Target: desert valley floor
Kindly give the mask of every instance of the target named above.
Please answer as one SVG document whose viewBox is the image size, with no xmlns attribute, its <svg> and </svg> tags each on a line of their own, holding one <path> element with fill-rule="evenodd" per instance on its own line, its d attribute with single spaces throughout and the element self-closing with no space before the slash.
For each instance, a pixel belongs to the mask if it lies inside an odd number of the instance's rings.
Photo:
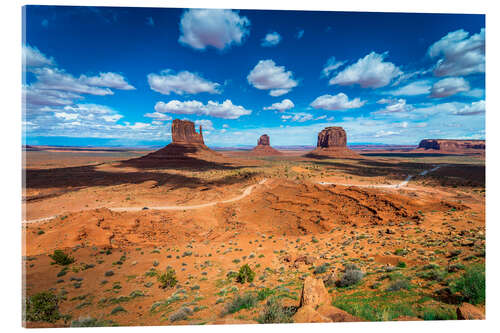
<svg viewBox="0 0 500 333">
<path fill-rule="evenodd" d="M 222 151 L 220 160 L 206 164 L 195 161 L 179 167 L 128 163 L 129 159 L 145 155 L 146 151 L 26 151 L 23 232 L 24 240 L 23 259 L 26 296 L 49 290 L 58 296 L 61 317 L 52 323 L 28 322 L 29 327 L 75 326 L 82 320 L 94 320 L 103 325 L 153 325 L 269 322 L 270 306 L 278 306 L 291 319 L 299 306 L 304 280 L 309 276 L 323 280 L 332 306 L 340 312 L 329 321 L 362 320 L 456 319 L 456 310 L 462 301 L 452 287 L 468 268 L 485 263 L 485 157 L 476 155 L 375 151 L 363 151 L 358 159 L 304 158 L 305 151 L 284 151 L 282 156 L 257 157 L 242 151 Z M 351 285 L 339 284 L 346 269 L 361 270 L 362 279 Z M 239 283 L 236 276 L 245 263 L 256 273 L 252 282 Z M 55 250 L 62 250 L 75 260 L 67 265 L 54 264 L 51 258 Z M 161 272 L 175 270 L 176 286 L 162 288 Z M 312 314 L 302 314 L 303 321 L 321 321 Z"/>
</svg>

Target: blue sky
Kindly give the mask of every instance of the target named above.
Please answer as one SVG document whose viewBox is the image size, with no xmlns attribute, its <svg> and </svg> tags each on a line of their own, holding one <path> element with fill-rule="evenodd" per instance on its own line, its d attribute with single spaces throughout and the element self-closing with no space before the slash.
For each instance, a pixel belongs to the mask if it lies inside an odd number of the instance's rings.
<svg viewBox="0 0 500 333">
<path fill-rule="evenodd" d="M 254 145 L 261 134 L 269 133 L 272 145 L 314 145 L 319 131 L 327 126 L 341 126 L 346 129 L 349 143 L 417 144 L 423 138 L 452 138 L 485 139 L 485 23 L 483 15 L 378 13 L 184 9 L 39 6 L 27 6 L 25 10 L 25 36 L 23 46 L 23 143 L 32 144 L 67 145 L 162 145 L 170 142 L 170 127 L 172 118 L 189 119 L 203 125 L 205 141 L 209 146 L 237 146 Z"/>
</svg>

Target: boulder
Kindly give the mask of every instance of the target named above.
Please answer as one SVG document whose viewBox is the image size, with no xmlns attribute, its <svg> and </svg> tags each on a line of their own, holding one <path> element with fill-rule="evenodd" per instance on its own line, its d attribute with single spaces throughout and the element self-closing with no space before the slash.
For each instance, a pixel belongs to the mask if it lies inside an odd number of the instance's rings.
<svg viewBox="0 0 500 333">
<path fill-rule="evenodd" d="M 462 320 L 484 320 L 485 318 L 484 311 L 477 307 L 471 304 L 467 303 L 463 303 L 460 307 L 457 308 L 457 319 Z"/>
<path fill-rule="evenodd" d="M 322 315 L 311 306 L 309 304 L 298 309 L 294 316 L 292 318 L 295 323 L 318 323 L 333 322 L 329 318 Z"/>
<path fill-rule="evenodd" d="M 320 279 L 316 279 L 311 276 L 307 276 L 302 289 L 302 293 L 299 306 L 302 307 L 308 305 L 314 307 L 318 306 L 322 304 L 330 304 L 331 300 L 322 280 Z"/>
<path fill-rule="evenodd" d="M 331 305 L 327 304 L 323 304 L 318 307 L 316 311 L 318 312 L 323 316 L 329 319 L 333 322 L 356 322 L 363 321 L 362 319 L 354 316 L 350 314 L 345 311 Z"/>
<path fill-rule="evenodd" d="M 294 262 L 294 267 L 298 268 L 301 262 L 307 265 L 311 265 L 314 263 L 315 259 L 314 257 L 310 256 L 300 256 L 296 258 Z"/>
</svg>

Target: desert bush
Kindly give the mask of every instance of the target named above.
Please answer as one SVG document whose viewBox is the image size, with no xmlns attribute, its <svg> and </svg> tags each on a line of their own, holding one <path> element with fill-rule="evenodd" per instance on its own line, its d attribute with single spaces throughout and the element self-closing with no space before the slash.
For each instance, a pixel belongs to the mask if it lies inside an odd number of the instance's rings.
<svg viewBox="0 0 500 333">
<path fill-rule="evenodd" d="M 171 288 L 175 286 L 177 284 L 177 280 L 175 272 L 175 270 L 171 268 L 167 268 L 166 272 L 161 274 L 159 274 L 157 278 L 159 283 L 159 287 L 163 289 L 167 288 Z"/>
<path fill-rule="evenodd" d="M 122 306 L 118 306 L 113 309 L 112 310 L 110 314 L 113 315 L 114 315 L 120 312 L 127 312 Z"/>
<path fill-rule="evenodd" d="M 66 266 L 75 262 L 74 258 L 66 254 L 64 251 L 60 250 L 54 250 L 53 254 L 48 256 L 55 261 L 51 264 L 57 264 L 62 266 Z"/>
<path fill-rule="evenodd" d="M 26 320 L 35 322 L 40 321 L 50 322 L 52 323 L 56 321 L 61 318 L 58 305 L 59 301 L 57 296 L 51 292 L 40 292 L 26 299 L 25 316 Z"/>
<path fill-rule="evenodd" d="M 176 321 L 183 320 L 187 319 L 189 315 L 193 313 L 193 311 L 188 307 L 182 307 L 170 315 L 169 320 L 172 322 Z"/>
<path fill-rule="evenodd" d="M 473 304 L 483 304 L 485 301 L 485 269 L 484 265 L 480 264 L 481 265 L 475 265 L 467 268 L 465 272 L 456 282 L 452 284 L 452 291 L 460 293 L 464 298 L 467 301 Z"/>
<path fill-rule="evenodd" d="M 410 282 L 406 279 L 397 279 L 390 284 L 386 290 L 391 292 L 394 291 L 398 291 L 404 289 L 409 290 L 410 288 Z"/>
<path fill-rule="evenodd" d="M 342 276 L 342 278 L 338 281 L 337 282 L 337 286 L 340 287 L 346 287 L 351 286 L 356 284 L 362 280 L 364 276 L 364 274 L 357 266 L 353 265 L 349 265 L 348 267 L 347 265 L 345 272 Z"/>
<path fill-rule="evenodd" d="M 226 306 L 225 312 L 228 313 L 232 313 L 231 314 L 239 311 L 242 309 L 249 309 L 253 307 L 257 304 L 257 296 L 253 293 L 247 293 L 243 295 L 238 295 L 233 298 L 231 302 L 226 305 Z"/>
<path fill-rule="evenodd" d="M 242 265 L 236 277 L 237 282 L 242 283 L 248 282 L 252 282 L 254 280 L 255 276 L 255 272 L 250 268 L 248 264 Z"/>
<path fill-rule="evenodd" d="M 273 297 L 267 301 L 263 311 L 259 317 L 258 322 L 263 324 L 270 323 L 293 323 L 292 317 L 295 312 L 293 307 L 284 307 L 278 299 Z"/>
<path fill-rule="evenodd" d="M 322 274 L 326 272 L 329 266 L 328 262 L 327 264 L 326 262 L 325 264 L 318 266 L 314 269 L 313 273 L 316 274 Z"/>
<path fill-rule="evenodd" d="M 95 318 L 89 317 L 81 317 L 77 320 L 75 320 L 71 322 L 70 327 L 100 327 L 115 326 L 115 324 L 110 320 L 100 320 Z"/>
</svg>

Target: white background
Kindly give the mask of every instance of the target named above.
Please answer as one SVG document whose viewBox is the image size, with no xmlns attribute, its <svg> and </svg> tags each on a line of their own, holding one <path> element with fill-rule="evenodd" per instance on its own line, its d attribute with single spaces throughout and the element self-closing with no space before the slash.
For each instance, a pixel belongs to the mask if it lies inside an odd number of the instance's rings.
<svg viewBox="0 0 500 333">
<path fill-rule="evenodd" d="M 500 293 L 500 261 L 499 242 L 500 204 L 499 177 L 496 173 L 499 169 L 500 134 L 499 121 L 500 105 L 499 70 L 500 12 L 497 0 L 475 0 L 471 1 L 451 0 L 349 0 L 345 1 L 295 0 L 211 0 L 163 1 L 145 0 L 33 1 L 3 0 L 1 5 L 0 72 L 1 87 L 0 94 L 0 148 L 2 152 L 0 156 L 0 194 L 0 236 L 1 252 L 0 271 L 0 330 L 7 332 L 22 330 L 21 325 L 21 50 L 21 6 L 26 4 L 115 6 L 221 8 L 244 9 L 284 9 L 307 10 L 452 13 L 473 13 L 486 14 L 486 79 L 487 203 L 486 232 L 487 244 L 487 321 L 352 323 L 314 324 L 244 325 L 163 327 L 95 328 L 78 330 L 97 332 L 111 331 L 144 332 L 186 332 L 191 331 L 212 333 L 219 332 L 237 332 L 274 331 L 301 332 L 308 330 L 327 332 L 352 332 L 368 330 L 372 332 L 432 332 L 436 331 L 465 332 L 481 332 L 500 331 Z"/>
</svg>

